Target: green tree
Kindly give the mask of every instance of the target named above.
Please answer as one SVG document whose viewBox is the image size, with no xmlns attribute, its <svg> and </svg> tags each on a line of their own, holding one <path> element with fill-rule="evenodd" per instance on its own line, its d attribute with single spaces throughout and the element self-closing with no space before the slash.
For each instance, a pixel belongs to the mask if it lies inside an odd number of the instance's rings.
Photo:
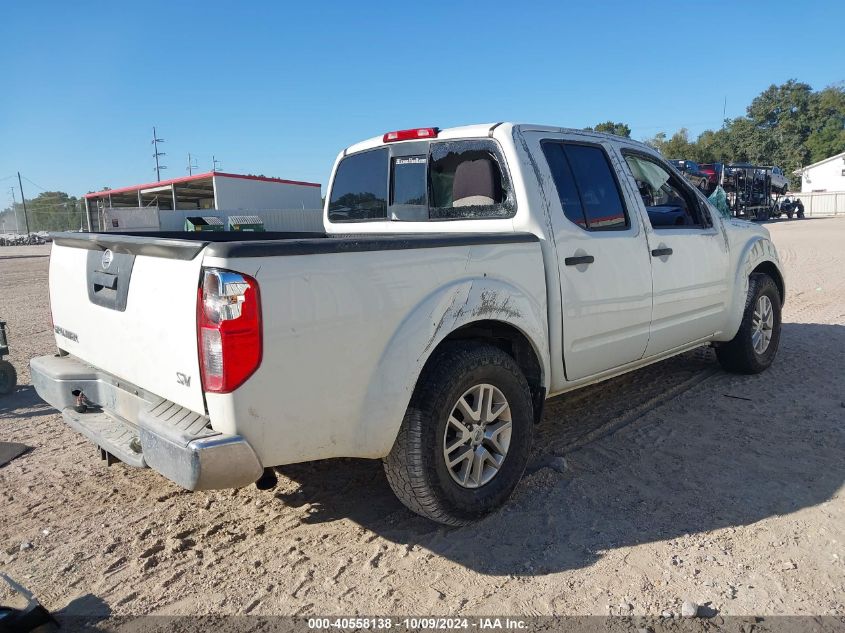
<svg viewBox="0 0 845 633">
<path fill-rule="evenodd" d="M 680 128 L 672 137 L 667 140 L 665 133 L 661 132 L 645 142 L 659 151 L 662 155 L 668 159 L 692 159 L 694 151 L 694 144 L 689 141 L 688 132 L 687 128 Z"/>
<path fill-rule="evenodd" d="M 805 143 L 810 154 L 809 162 L 816 162 L 845 151 L 845 85 L 840 84 L 829 87 L 815 94 L 811 104 L 811 117 L 815 125 Z"/>
<path fill-rule="evenodd" d="M 726 121 L 720 130 L 704 130 L 694 142 L 689 140 L 687 129 L 681 129 L 668 138 L 664 131 L 645 141 L 668 158 L 681 158 L 704 162 L 733 162 L 746 161 L 759 164 L 780 166 L 788 173 L 808 164 L 845 151 L 845 85 L 840 83 L 816 92 L 807 84 L 793 79 L 781 85 L 772 85 L 755 98 L 747 108 L 746 115 Z M 792 181 L 792 187 L 797 189 L 798 183 Z"/>
<path fill-rule="evenodd" d="M 631 129 L 627 124 L 621 122 L 605 121 L 607 122 L 600 123 L 594 127 L 587 127 L 586 130 L 612 134 L 630 139 Z"/>
<path fill-rule="evenodd" d="M 37 197 L 26 200 L 26 216 L 28 220 L 30 231 L 58 231 L 79 229 L 84 220 L 84 204 L 81 200 L 70 196 L 64 191 L 41 192 Z M 0 226 L 9 231 L 14 230 L 16 216 L 18 232 L 25 232 L 26 223 L 24 219 L 23 205 L 17 202 L 13 208 L 8 208 L 0 216 Z"/>
<path fill-rule="evenodd" d="M 692 144 L 690 157 L 697 162 L 702 163 L 707 163 L 722 162 L 730 154 L 727 135 L 724 128 L 716 131 L 710 130 L 706 130 L 700 134 L 696 142 Z"/>
</svg>

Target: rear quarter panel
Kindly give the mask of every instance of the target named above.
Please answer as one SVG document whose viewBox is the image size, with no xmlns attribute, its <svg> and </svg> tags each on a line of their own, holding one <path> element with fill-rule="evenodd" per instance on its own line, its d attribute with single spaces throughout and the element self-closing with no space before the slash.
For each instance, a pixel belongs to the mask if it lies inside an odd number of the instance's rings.
<svg viewBox="0 0 845 633">
<path fill-rule="evenodd" d="M 234 269 L 255 276 L 261 289 L 264 336 L 264 356 L 259 370 L 234 394 L 207 394 L 208 412 L 215 430 L 243 435 L 255 449 L 264 465 L 277 465 L 338 456 L 381 457 L 389 452 L 423 365 L 441 340 L 457 327 L 475 320 L 495 319 L 511 323 L 528 335 L 548 376 L 545 288 L 543 264 L 538 242 L 518 243 L 234 259 L 206 258 L 204 265 Z"/>
</svg>

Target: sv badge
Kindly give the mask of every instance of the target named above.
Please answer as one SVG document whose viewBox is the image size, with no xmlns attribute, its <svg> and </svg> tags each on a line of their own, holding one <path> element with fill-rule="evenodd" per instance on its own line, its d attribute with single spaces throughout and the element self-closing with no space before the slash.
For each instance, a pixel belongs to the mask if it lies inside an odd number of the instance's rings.
<svg viewBox="0 0 845 633">
<path fill-rule="evenodd" d="M 189 376 L 181 372 L 176 372 L 177 382 L 179 384 L 188 387 L 190 387 L 191 380 L 191 376 Z"/>
</svg>

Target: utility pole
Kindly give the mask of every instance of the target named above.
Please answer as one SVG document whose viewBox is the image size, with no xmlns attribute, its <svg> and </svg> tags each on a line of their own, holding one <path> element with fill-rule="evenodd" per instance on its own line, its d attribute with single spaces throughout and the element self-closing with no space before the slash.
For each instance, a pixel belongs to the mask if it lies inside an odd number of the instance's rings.
<svg viewBox="0 0 845 633">
<path fill-rule="evenodd" d="M 193 158 L 190 152 L 188 153 L 187 170 L 189 175 L 192 175 L 192 171 L 195 169 L 199 169 L 195 159 L 191 159 Z"/>
<path fill-rule="evenodd" d="M 163 165 L 160 165 L 159 157 L 166 155 L 166 153 L 158 151 L 158 143 L 163 143 L 164 139 L 157 138 L 156 129 L 154 125 L 153 130 L 153 138 L 152 143 L 154 146 L 154 150 L 155 168 L 157 180 L 160 181 L 160 169 L 166 169 L 167 167 Z"/>
<path fill-rule="evenodd" d="M 219 162 L 213 154 L 212 158 L 213 162 L 213 167 L 212 171 L 216 172 L 218 168 L 218 164 Z"/>
<path fill-rule="evenodd" d="M 30 231 L 29 226 L 26 205 L 25 197 L 22 188 L 22 184 L 21 179 L 20 172 L 17 172 L 19 182 L 19 186 L 22 199 L 24 216 L 27 236 L 29 236 Z"/>
<path fill-rule="evenodd" d="M 724 99 L 723 108 L 722 127 L 724 127 L 724 124 L 726 116 L 726 101 L 727 97 L 725 95 Z"/>
</svg>

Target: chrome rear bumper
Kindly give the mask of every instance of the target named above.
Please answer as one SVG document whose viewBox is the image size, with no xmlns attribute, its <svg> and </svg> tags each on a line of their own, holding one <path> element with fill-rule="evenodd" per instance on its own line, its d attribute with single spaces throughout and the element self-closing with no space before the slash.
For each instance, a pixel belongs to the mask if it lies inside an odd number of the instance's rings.
<svg viewBox="0 0 845 633">
<path fill-rule="evenodd" d="M 211 429 L 207 417 L 156 396 L 70 356 L 45 356 L 33 358 L 30 362 L 33 385 L 41 398 L 60 411 L 68 424 L 109 454 L 132 466 L 151 467 L 184 488 L 198 490 L 240 487 L 254 482 L 261 476 L 263 469 L 252 447 L 240 436 L 222 434 Z M 79 392 L 84 394 L 87 406 L 83 412 L 76 409 Z"/>
</svg>

